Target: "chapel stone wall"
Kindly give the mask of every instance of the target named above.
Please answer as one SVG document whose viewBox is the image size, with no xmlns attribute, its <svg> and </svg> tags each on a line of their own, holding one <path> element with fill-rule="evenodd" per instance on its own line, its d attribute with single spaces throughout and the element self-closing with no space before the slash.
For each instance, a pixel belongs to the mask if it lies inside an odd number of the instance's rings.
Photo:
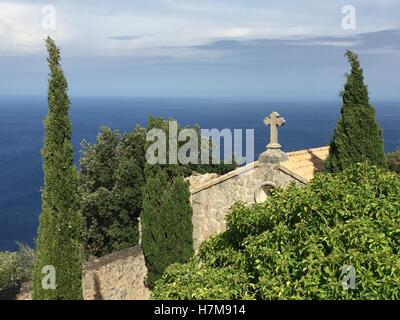
<svg viewBox="0 0 400 320">
<path fill-rule="evenodd" d="M 238 174 L 232 176 L 225 180 L 221 177 L 217 178 L 222 180 L 214 185 L 207 186 L 203 189 L 192 192 L 191 200 L 193 211 L 193 215 L 192 219 L 193 225 L 193 231 L 194 249 L 197 250 L 201 242 L 217 234 L 225 231 L 226 227 L 225 217 L 231 207 L 235 202 L 240 201 L 254 204 L 257 193 L 265 184 L 271 184 L 275 187 L 284 187 L 292 183 L 300 183 L 296 179 L 278 169 L 280 167 L 264 164 L 256 164 L 249 170 L 238 169 Z"/>
</svg>

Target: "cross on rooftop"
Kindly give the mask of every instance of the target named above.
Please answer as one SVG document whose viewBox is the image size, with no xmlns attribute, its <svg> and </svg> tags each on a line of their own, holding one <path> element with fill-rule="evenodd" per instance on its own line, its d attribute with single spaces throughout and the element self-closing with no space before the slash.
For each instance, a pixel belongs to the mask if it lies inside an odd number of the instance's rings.
<svg viewBox="0 0 400 320">
<path fill-rule="evenodd" d="M 269 125 L 270 127 L 270 142 L 267 146 L 268 149 L 279 149 L 282 147 L 281 146 L 278 142 L 278 127 L 284 125 L 286 121 L 283 117 L 280 117 L 279 113 L 275 112 L 272 112 L 269 116 L 264 119 L 264 121 L 265 125 Z"/>
</svg>

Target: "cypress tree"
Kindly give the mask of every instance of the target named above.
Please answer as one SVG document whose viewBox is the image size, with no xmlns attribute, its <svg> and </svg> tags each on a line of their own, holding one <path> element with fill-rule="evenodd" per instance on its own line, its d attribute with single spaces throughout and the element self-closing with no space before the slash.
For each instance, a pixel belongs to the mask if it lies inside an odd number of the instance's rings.
<svg viewBox="0 0 400 320">
<path fill-rule="evenodd" d="M 48 86 L 48 114 L 45 120 L 45 135 L 44 146 L 42 150 L 44 178 L 44 185 L 42 191 L 42 207 L 37 242 L 37 259 L 34 270 L 33 279 L 33 299 L 42 300 L 77 300 L 83 298 L 81 281 L 82 275 L 82 265 L 80 240 L 82 229 L 82 220 L 79 210 L 77 192 L 77 173 L 73 163 L 73 147 L 71 143 L 71 125 L 69 117 L 69 111 L 70 101 L 67 94 L 67 82 L 60 64 L 60 51 L 51 38 L 47 38 L 46 43 L 49 56 L 48 61 L 50 72 Z M 43 267 L 52 266 L 55 271 L 55 289 L 43 287 L 41 282 L 46 275 L 52 275 Z"/>
<path fill-rule="evenodd" d="M 145 165 L 145 186 L 143 194 L 143 209 L 141 217 L 142 231 L 142 246 L 146 260 L 148 271 L 147 284 L 151 289 L 154 285 L 156 280 L 160 278 L 166 267 L 174 263 L 183 263 L 188 261 L 193 254 L 193 239 L 192 210 L 189 199 L 190 195 L 187 182 L 183 179 L 183 169 L 180 165 L 162 164 L 156 164 L 152 165 L 147 162 Z M 148 130 L 155 128 L 163 129 L 161 130 L 166 133 L 166 141 L 168 141 L 168 122 L 158 118 L 149 118 Z M 146 142 L 146 150 L 150 143 Z"/>
<path fill-rule="evenodd" d="M 337 125 L 334 131 L 333 139 L 330 145 L 330 153 L 328 158 L 325 163 L 326 169 L 330 172 L 341 171 L 349 167 L 353 164 L 367 161 L 371 164 L 383 167 L 387 167 L 387 163 L 384 151 L 384 145 L 382 135 L 382 131 L 376 121 L 374 108 L 370 105 L 367 86 L 364 83 L 363 71 L 360 65 L 357 55 L 351 51 L 347 51 L 345 55 L 351 65 L 351 72 L 346 74 L 347 82 L 341 95 L 343 100 L 341 112 Z"/>
</svg>

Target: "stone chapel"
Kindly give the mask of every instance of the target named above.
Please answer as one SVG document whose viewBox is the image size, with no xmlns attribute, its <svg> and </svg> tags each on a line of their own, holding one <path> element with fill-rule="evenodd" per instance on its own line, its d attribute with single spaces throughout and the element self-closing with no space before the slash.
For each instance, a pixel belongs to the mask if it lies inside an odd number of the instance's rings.
<svg viewBox="0 0 400 320">
<path fill-rule="evenodd" d="M 223 232 L 226 228 L 225 217 L 232 205 L 238 201 L 253 203 L 265 200 L 272 188 L 285 187 L 292 183 L 303 185 L 307 184 L 314 176 L 316 172 L 322 171 L 324 167 L 323 162 L 329 154 L 329 146 L 285 153 L 281 150 L 281 146 L 278 142 L 278 128 L 284 124 L 286 120 L 274 111 L 269 117 L 265 118 L 264 123 L 270 127 L 270 141 L 265 152 L 261 153 L 257 161 L 238 168 L 226 174 L 220 176 L 216 174 L 193 175 L 189 178 L 191 198 L 191 203 L 193 210 L 193 231 L 194 249 L 198 248 L 201 242 L 216 234 Z"/>
</svg>

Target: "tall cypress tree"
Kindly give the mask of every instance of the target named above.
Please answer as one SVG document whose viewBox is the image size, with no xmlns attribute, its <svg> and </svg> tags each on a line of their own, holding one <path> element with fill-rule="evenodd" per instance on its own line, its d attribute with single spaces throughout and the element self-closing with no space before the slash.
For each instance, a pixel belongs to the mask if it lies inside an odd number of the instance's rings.
<svg viewBox="0 0 400 320">
<path fill-rule="evenodd" d="M 177 262 L 183 263 L 188 261 L 193 254 L 193 237 L 192 210 L 189 199 L 190 195 L 189 191 L 188 184 L 183 177 L 183 168 L 176 164 L 153 164 L 145 163 L 145 186 L 143 194 L 143 209 L 141 217 L 142 231 L 142 246 L 146 260 L 148 271 L 147 283 L 149 287 L 153 287 L 156 280 L 160 278 L 166 267 Z M 168 142 L 168 122 L 158 118 L 150 118 L 148 125 L 148 130 L 155 128 L 162 129 L 166 136 Z M 146 142 L 146 148 L 150 145 Z"/>
<path fill-rule="evenodd" d="M 342 98 L 343 102 L 340 116 L 336 126 L 330 148 L 329 156 L 325 163 L 326 169 L 330 172 L 334 172 L 341 171 L 353 164 L 367 161 L 371 164 L 383 167 L 387 166 L 382 135 L 382 131 L 376 121 L 374 108 L 370 105 L 367 86 L 364 83 L 363 71 L 360 65 L 357 55 L 351 51 L 347 51 L 345 55 L 351 65 L 351 72 L 346 74 L 347 80 L 342 93 Z"/>
<path fill-rule="evenodd" d="M 81 247 L 80 242 L 83 222 L 79 212 L 77 192 L 77 173 L 73 163 L 73 147 L 71 143 L 71 125 L 69 117 L 70 101 L 67 94 L 67 82 L 60 64 L 60 51 L 51 38 L 47 38 L 46 43 L 49 56 L 48 61 L 50 72 L 48 86 L 48 114 L 45 120 L 45 135 L 44 146 L 42 150 L 44 178 L 44 184 L 42 192 L 42 209 L 37 241 L 37 259 L 34 270 L 33 281 L 33 299 L 44 300 L 75 300 L 83 298 L 81 281 L 82 277 L 82 270 Z M 55 273 L 55 289 L 43 287 L 42 283 L 45 276 L 53 274 L 46 266 L 54 267 Z M 52 284 L 46 277 L 44 283 Z"/>
</svg>

